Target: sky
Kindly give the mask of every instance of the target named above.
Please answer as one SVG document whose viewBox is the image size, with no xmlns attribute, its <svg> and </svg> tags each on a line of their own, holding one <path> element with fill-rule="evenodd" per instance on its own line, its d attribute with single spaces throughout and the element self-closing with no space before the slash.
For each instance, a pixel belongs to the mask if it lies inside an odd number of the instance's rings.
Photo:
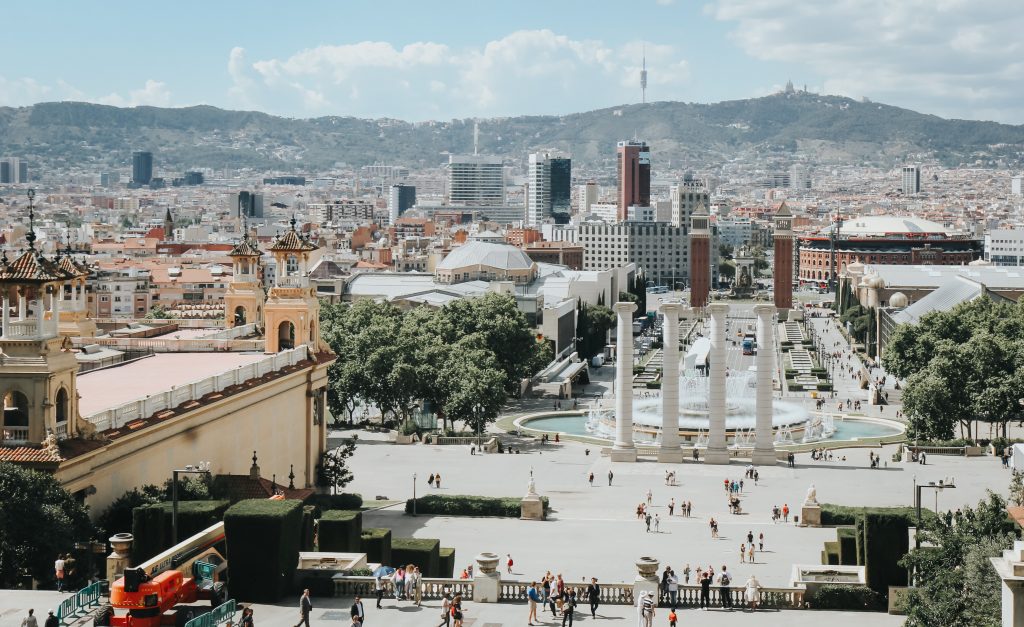
<svg viewBox="0 0 1024 627">
<path fill-rule="evenodd" d="M 203 104 L 304 118 L 328 115 L 395 118 L 413 121 L 579 112 L 641 101 L 639 71 L 645 55 L 648 74 L 647 101 L 713 102 L 762 96 L 780 90 L 788 80 L 811 91 L 873 100 L 945 117 L 1024 123 L 1024 17 L 1019 0 L 524 0 L 498 2 L 491 0 L 176 1 L 172 3 L 35 0 L 5 5 L 0 29 L 6 62 L 0 65 L 0 106 L 22 106 L 45 101 L 76 100 L 123 106 L 185 106 Z"/>
</svg>

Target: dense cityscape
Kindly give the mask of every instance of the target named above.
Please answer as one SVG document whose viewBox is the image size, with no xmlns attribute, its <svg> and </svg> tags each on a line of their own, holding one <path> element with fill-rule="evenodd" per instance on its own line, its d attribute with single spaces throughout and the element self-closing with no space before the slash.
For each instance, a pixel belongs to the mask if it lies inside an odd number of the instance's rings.
<svg viewBox="0 0 1024 627">
<path fill-rule="evenodd" d="M 705 624 L 1024 626 L 1024 126 L 935 115 L 787 81 L 767 94 L 705 105 L 650 98 L 670 83 L 666 49 L 644 43 L 633 60 L 602 65 L 627 76 L 632 102 L 556 115 L 490 115 L 405 122 L 384 101 L 375 120 L 336 111 L 300 117 L 109 98 L 47 102 L 4 96 L 14 83 L 1 76 L 0 122 L 0 504 L 0 627 L 299 625 L 512 625 L 635 620 L 638 626 Z M 250 70 L 288 75 L 294 59 L 252 63 Z"/>
</svg>

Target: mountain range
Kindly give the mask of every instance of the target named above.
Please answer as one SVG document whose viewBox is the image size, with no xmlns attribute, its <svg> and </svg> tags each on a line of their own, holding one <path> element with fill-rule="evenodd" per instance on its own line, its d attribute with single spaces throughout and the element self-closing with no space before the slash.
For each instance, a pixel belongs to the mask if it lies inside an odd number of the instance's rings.
<svg viewBox="0 0 1024 627">
<path fill-rule="evenodd" d="M 480 153 L 503 156 L 520 162 L 533 150 L 567 151 L 581 167 L 610 168 L 615 160 L 614 143 L 636 136 L 649 142 L 655 164 L 699 168 L 747 156 L 748 160 L 799 159 L 821 164 L 869 164 L 888 167 L 906 160 L 935 159 L 947 165 L 1019 166 L 1024 160 L 1024 126 L 965 120 L 951 120 L 878 103 L 797 91 L 750 99 L 704 104 L 665 102 L 629 105 L 560 116 L 522 116 L 478 120 Z M 19 156 L 40 167 L 59 170 L 129 165 L 131 150 L 153 150 L 158 171 L 170 172 L 198 168 L 252 168 L 285 173 L 314 174 L 342 164 L 357 166 L 379 162 L 417 168 L 437 166 L 447 161 L 447 153 L 472 153 L 474 119 L 410 123 L 393 119 L 363 119 L 333 116 L 308 119 L 282 118 L 259 112 L 222 110 L 208 105 L 179 108 L 136 107 L 126 108 L 75 102 L 55 102 L 17 108 L 0 108 L 0 156 Z"/>
</svg>

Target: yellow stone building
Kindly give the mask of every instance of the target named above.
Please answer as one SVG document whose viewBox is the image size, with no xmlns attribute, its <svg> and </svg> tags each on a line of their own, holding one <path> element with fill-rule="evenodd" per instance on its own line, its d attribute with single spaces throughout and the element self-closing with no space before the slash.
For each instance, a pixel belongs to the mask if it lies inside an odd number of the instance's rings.
<svg viewBox="0 0 1024 627">
<path fill-rule="evenodd" d="M 0 258 L 0 294 L 4 311 L 0 339 L 0 391 L 4 403 L 0 424 L 0 459 L 53 473 L 65 487 L 92 508 L 94 516 L 127 490 L 147 484 L 163 484 L 174 470 L 208 460 L 212 474 L 248 474 L 253 450 L 258 452 L 263 475 L 285 478 L 294 470 L 296 487 L 314 487 L 317 463 L 326 446 L 326 399 L 327 369 L 335 357 L 319 339 L 319 305 L 307 282 L 308 252 L 317 248 L 291 229 L 271 249 L 287 270 L 264 303 L 257 275 L 259 251 L 246 237 L 237 245 L 234 306 L 229 309 L 228 326 L 236 326 L 230 315 L 241 306 L 243 322 L 259 322 L 262 310 L 269 332 L 261 339 L 224 337 L 191 340 L 185 353 L 179 340 L 139 339 L 153 354 L 80 374 L 75 344 L 109 341 L 99 337 L 83 340 L 71 334 L 87 317 L 62 315 L 61 306 L 67 288 L 76 304 L 86 269 L 68 258 L 47 259 L 33 247 L 34 234 L 30 226 L 29 250 L 15 259 Z"/>
</svg>

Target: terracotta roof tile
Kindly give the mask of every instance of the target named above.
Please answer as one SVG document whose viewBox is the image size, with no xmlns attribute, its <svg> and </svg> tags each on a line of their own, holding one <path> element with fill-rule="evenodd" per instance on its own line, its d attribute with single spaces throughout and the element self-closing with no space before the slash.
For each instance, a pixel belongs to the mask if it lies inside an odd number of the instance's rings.
<svg viewBox="0 0 1024 627">
<path fill-rule="evenodd" d="M 49 282 L 67 280 L 77 275 L 70 275 L 60 268 L 58 264 L 46 258 L 39 252 L 30 248 L 13 261 L 0 266 L 0 282 L 23 281 L 44 283 Z"/>
<path fill-rule="evenodd" d="M 58 455 L 53 454 L 47 447 L 22 445 L 24 446 L 10 447 L 0 446 L 0 461 L 13 463 L 26 464 L 57 464 L 63 459 Z"/>
</svg>

